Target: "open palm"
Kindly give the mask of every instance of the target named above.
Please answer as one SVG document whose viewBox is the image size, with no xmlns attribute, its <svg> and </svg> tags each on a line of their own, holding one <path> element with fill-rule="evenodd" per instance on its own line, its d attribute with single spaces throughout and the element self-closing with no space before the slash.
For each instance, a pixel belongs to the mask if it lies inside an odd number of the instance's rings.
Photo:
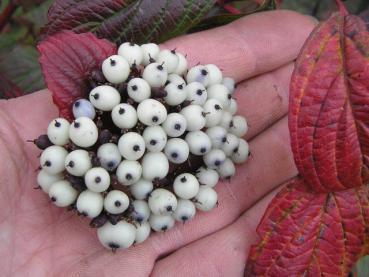
<svg viewBox="0 0 369 277">
<path fill-rule="evenodd" d="M 169 41 L 162 46 L 187 54 L 192 63 L 215 63 L 222 69 L 225 76 L 231 76 L 239 82 L 236 94 L 240 114 L 247 118 L 250 126 L 248 137 L 252 154 L 248 162 L 238 167 L 237 174 L 230 182 L 223 182 L 218 185 L 219 207 L 208 213 L 199 213 L 190 223 L 180 224 L 168 232 L 153 235 L 143 243 L 114 254 L 103 248 L 97 240 L 95 230 L 88 227 L 88 221 L 71 212 L 52 206 L 46 194 L 33 189 L 36 185 L 36 170 L 39 165 L 37 156 L 40 152 L 26 140 L 34 138 L 45 132 L 48 122 L 58 115 L 48 90 L 7 101 L 0 101 L 0 264 L 3 276 L 49 276 L 53 275 L 74 276 L 102 276 L 116 274 L 123 276 L 186 276 L 242 276 L 249 247 L 256 239 L 255 229 L 273 192 L 280 184 L 297 174 L 290 149 L 286 115 L 288 107 L 288 87 L 294 60 L 315 23 L 311 18 L 287 11 L 274 11 L 249 16 L 224 27 L 182 37 Z"/>
</svg>

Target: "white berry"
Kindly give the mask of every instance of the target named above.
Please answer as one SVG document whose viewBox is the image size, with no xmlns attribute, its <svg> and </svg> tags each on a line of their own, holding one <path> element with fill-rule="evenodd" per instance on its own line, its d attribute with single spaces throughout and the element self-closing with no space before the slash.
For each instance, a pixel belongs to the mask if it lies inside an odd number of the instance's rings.
<svg viewBox="0 0 369 277">
<path fill-rule="evenodd" d="M 199 190 L 199 183 L 195 176 L 189 173 L 184 173 L 177 176 L 174 181 L 173 186 L 174 191 L 177 196 L 183 199 L 190 199 L 196 196 Z"/>
<path fill-rule="evenodd" d="M 165 189 L 159 188 L 154 190 L 153 190 L 148 199 L 148 204 L 152 213 L 157 214 L 165 214 L 173 212 L 176 209 L 177 205 L 177 199 L 175 195 L 171 192 Z"/>
<path fill-rule="evenodd" d="M 95 88 L 90 92 L 89 99 L 92 104 L 96 109 L 104 111 L 111 111 L 114 107 L 120 103 L 121 99 L 120 93 L 114 88 L 110 86 L 106 85 L 102 85 Z"/>
<path fill-rule="evenodd" d="M 226 156 L 230 156 L 237 151 L 239 144 L 239 138 L 236 136 L 230 133 L 228 133 L 226 138 L 226 142 L 223 144 L 222 148 L 221 148 L 226 155 Z"/>
<path fill-rule="evenodd" d="M 63 147 L 54 145 L 45 149 L 42 153 L 40 159 L 40 163 L 43 170 L 49 174 L 57 174 L 63 172 L 65 169 L 64 165 L 65 159 L 68 154 L 68 153 Z"/>
<path fill-rule="evenodd" d="M 118 49 L 118 55 L 122 56 L 128 63 L 131 67 L 133 64 L 138 65 L 142 64 L 143 57 L 143 52 L 140 46 L 136 44 L 128 42 L 124 42 L 126 43 L 121 44 Z"/>
<path fill-rule="evenodd" d="M 105 191 L 109 188 L 110 184 L 110 176 L 107 170 L 102 167 L 96 167 L 89 169 L 86 173 L 84 177 L 85 183 L 88 189 L 94 192 L 101 192 Z"/>
<path fill-rule="evenodd" d="M 232 125 L 230 129 L 229 130 L 230 132 L 238 137 L 242 137 L 247 133 L 248 129 L 248 127 L 246 119 L 242 116 L 237 115 L 233 117 L 232 121 Z"/>
<path fill-rule="evenodd" d="M 134 220 L 139 223 L 144 222 L 148 220 L 151 213 L 150 210 L 149 206 L 147 202 L 148 201 L 140 200 L 136 200 L 132 202 L 132 211 L 131 215 Z"/>
<path fill-rule="evenodd" d="M 170 74 L 168 76 L 167 82 L 169 83 L 173 83 L 177 85 L 184 84 L 186 84 L 185 80 L 179 75 L 174 73 Z"/>
<path fill-rule="evenodd" d="M 233 162 L 239 164 L 244 162 L 248 159 L 249 155 L 249 144 L 243 139 L 239 139 L 239 145 L 237 151 L 232 154 L 231 158 Z"/>
<path fill-rule="evenodd" d="M 213 127 L 219 124 L 222 118 L 223 112 L 223 106 L 221 102 L 219 100 L 215 99 L 208 99 L 204 105 L 203 106 L 204 111 L 206 115 L 205 114 L 206 122 L 206 127 Z"/>
<path fill-rule="evenodd" d="M 132 194 L 132 195 L 135 199 L 142 200 L 146 199 L 149 196 L 153 189 L 153 183 L 150 181 L 143 179 L 141 179 L 137 181 L 137 182 L 130 186 L 130 190 Z"/>
<path fill-rule="evenodd" d="M 174 163 L 178 164 L 182 163 L 186 161 L 189 155 L 189 147 L 185 140 L 178 138 L 173 138 L 168 140 L 167 144 L 165 147 L 164 151 L 169 160 Z"/>
<path fill-rule="evenodd" d="M 97 156 L 102 167 L 109 171 L 113 171 L 119 164 L 122 158 L 121 153 L 120 155 L 119 149 L 117 145 L 113 143 L 107 143 L 102 145 L 98 148 L 97 155 Z"/>
<path fill-rule="evenodd" d="M 198 65 L 189 69 L 189 70 L 186 77 L 187 83 L 197 82 L 201 83 L 205 86 L 207 86 L 209 83 L 209 73 L 206 67 L 202 65 Z"/>
<path fill-rule="evenodd" d="M 184 83 L 180 84 L 173 83 L 169 83 L 165 88 L 165 90 L 167 94 L 164 98 L 165 102 L 169 105 L 174 106 L 178 105 L 185 101 L 185 100 L 187 96 L 186 87 Z"/>
<path fill-rule="evenodd" d="M 213 169 L 202 167 L 197 171 L 196 176 L 200 184 L 206 186 L 211 187 L 215 187 L 219 180 L 219 175 L 217 171 Z"/>
<path fill-rule="evenodd" d="M 224 109 L 222 116 L 222 118 L 220 122 L 220 126 L 227 130 L 227 131 L 231 128 L 232 124 L 233 117 L 231 113 L 225 110 Z"/>
<path fill-rule="evenodd" d="M 69 136 L 73 143 L 77 145 L 78 146 L 87 148 L 93 146 L 96 142 L 98 138 L 98 131 L 97 127 L 93 121 L 90 118 L 86 117 L 80 117 L 76 119 L 75 119 L 71 125 L 69 131 Z"/>
<path fill-rule="evenodd" d="M 215 190 L 210 187 L 205 186 L 201 186 L 198 193 L 195 198 L 195 204 L 196 208 L 202 211 L 209 211 L 215 207 L 217 203 L 217 194 Z"/>
<path fill-rule="evenodd" d="M 91 160 L 89 153 L 85 150 L 79 149 L 71 152 L 66 156 L 65 163 L 65 167 L 68 172 L 72 175 L 77 176 L 84 176 L 87 171 L 92 167 Z"/>
<path fill-rule="evenodd" d="M 160 51 L 157 59 L 157 63 L 162 64 L 163 64 L 163 66 L 168 73 L 174 73 L 177 68 L 179 63 L 179 59 L 178 54 L 177 56 L 174 50 L 163 49 L 165 50 Z"/>
<path fill-rule="evenodd" d="M 51 200 L 56 206 L 61 207 L 66 207 L 74 203 L 78 195 L 78 193 L 72 186 L 68 181 L 63 180 L 55 182 L 51 185 L 49 189 L 49 193 L 48 193 Z"/>
<path fill-rule="evenodd" d="M 37 176 L 37 182 L 38 184 L 45 193 L 48 193 L 49 191 L 50 186 L 54 183 L 58 181 L 63 180 L 63 175 L 59 173 L 60 174 L 51 174 L 47 173 L 43 168 L 42 170 L 40 170 Z"/>
<path fill-rule="evenodd" d="M 80 99 L 76 101 L 75 101 L 73 105 L 73 112 L 74 118 L 85 117 L 87 117 L 93 120 L 95 118 L 96 114 L 95 108 L 94 107 L 91 103 L 91 102 L 85 99 Z"/>
<path fill-rule="evenodd" d="M 164 232 L 170 229 L 174 226 L 175 222 L 174 218 L 170 215 L 163 215 L 151 214 L 150 219 L 149 217 L 149 222 L 152 229 L 157 232 Z"/>
<path fill-rule="evenodd" d="M 104 209 L 110 214 L 118 214 L 122 213 L 127 210 L 127 209 L 129 205 L 129 199 L 127 195 L 123 192 L 118 190 L 111 190 L 106 196 L 104 200 Z"/>
<path fill-rule="evenodd" d="M 196 209 L 194 204 L 192 201 L 184 199 L 179 199 L 178 201 L 177 208 L 173 215 L 173 216 L 176 220 L 184 223 L 185 222 L 192 219 L 195 215 L 196 213 Z"/>
<path fill-rule="evenodd" d="M 144 124 L 148 126 L 155 126 L 160 124 L 165 121 L 165 120 L 167 116 L 167 111 L 163 104 L 156 100 L 152 99 L 146 99 L 139 104 L 137 108 L 138 119 Z"/>
<path fill-rule="evenodd" d="M 231 98 L 229 107 L 225 110 L 227 111 L 233 115 L 237 112 L 238 108 L 238 106 L 237 101 L 233 98 Z"/>
<path fill-rule="evenodd" d="M 222 81 L 222 84 L 227 87 L 227 88 L 231 94 L 233 94 L 235 90 L 236 83 L 235 80 L 229 77 L 224 77 Z"/>
<path fill-rule="evenodd" d="M 213 126 L 215 127 L 208 128 L 206 131 L 206 133 L 209 137 L 212 143 L 212 147 L 215 148 L 222 148 L 223 144 L 226 143 L 227 130 L 224 128 L 220 126 Z"/>
<path fill-rule="evenodd" d="M 58 145 L 61 146 L 66 145 L 69 141 L 69 131 L 70 125 L 68 121 L 63 118 L 57 118 L 52 121 L 49 125 L 47 130 L 47 134 L 49 139 L 54 145 Z"/>
<path fill-rule="evenodd" d="M 185 140 L 187 143 L 189 147 L 190 152 L 195 155 L 203 155 L 210 151 L 212 146 L 211 141 L 207 134 L 202 131 L 195 131 L 191 132 L 188 132 L 185 138 Z"/>
<path fill-rule="evenodd" d="M 136 109 L 131 105 L 126 103 L 122 103 L 114 107 L 111 114 L 112 120 L 116 126 L 122 129 L 129 129 L 134 127 L 137 123 L 138 119 Z"/>
<path fill-rule="evenodd" d="M 136 161 L 129 160 L 125 160 L 120 163 L 120 164 L 117 169 L 116 174 L 119 182 L 124 185 L 127 186 L 131 185 L 136 182 L 141 178 L 142 171 L 142 167 L 140 163 Z"/>
<path fill-rule="evenodd" d="M 158 45 L 154 43 L 150 43 L 146 44 L 140 45 L 143 53 L 143 59 L 142 63 L 145 67 L 146 66 L 151 63 L 156 61 L 157 58 L 160 51 L 160 49 Z"/>
<path fill-rule="evenodd" d="M 230 106 L 231 98 L 232 97 L 230 92 L 229 91 L 224 85 L 220 84 L 216 84 L 209 86 L 207 89 L 208 94 L 208 98 L 211 98 L 219 100 L 222 105 L 225 109 L 229 107 Z"/>
<path fill-rule="evenodd" d="M 226 179 L 230 178 L 235 175 L 235 171 L 236 171 L 234 164 L 231 159 L 227 158 L 222 165 L 219 166 L 218 171 L 221 178 Z"/>
<path fill-rule="evenodd" d="M 221 71 L 216 65 L 212 64 L 209 64 L 205 66 L 209 74 L 209 81 L 208 85 L 210 86 L 215 84 L 219 84 L 222 83 L 223 77 L 223 75 Z"/>
<path fill-rule="evenodd" d="M 94 218 L 100 214 L 103 209 L 103 204 L 104 200 L 101 194 L 99 193 L 93 192 L 89 190 L 84 190 L 86 191 L 81 192 L 77 199 L 76 206 L 76 207 L 80 214 L 92 218 Z"/>
<path fill-rule="evenodd" d="M 122 57 L 118 55 L 113 55 L 103 61 L 102 66 L 102 72 L 104 76 L 107 81 L 113 84 L 117 84 L 122 83 L 126 81 L 130 73 L 130 66 L 126 60 Z"/>
<path fill-rule="evenodd" d="M 225 161 L 226 157 L 225 153 L 222 150 L 218 149 L 213 149 L 206 154 L 205 154 L 203 159 L 204 159 L 205 164 L 210 168 L 215 169 L 218 167 Z"/>
<path fill-rule="evenodd" d="M 142 135 L 143 138 L 145 142 L 146 148 L 148 151 L 155 152 L 159 152 L 163 150 L 167 142 L 167 135 L 163 128 L 160 126 L 150 126 L 145 129 Z"/>
<path fill-rule="evenodd" d="M 118 142 L 118 147 L 121 154 L 125 159 L 130 160 L 137 160 L 142 157 L 145 152 L 145 142 L 141 135 L 135 132 L 130 132 L 123 134 L 120 138 Z"/>
<path fill-rule="evenodd" d="M 149 223 L 148 222 L 145 222 L 141 223 L 135 223 L 136 231 L 135 243 L 139 244 L 140 243 L 144 242 L 149 236 L 151 232 L 151 227 Z"/>
<path fill-rule="evenodd" d="M 168 77 L 168 73 L 167 72 L 161 64 L 157 63 L 152 63 L 145 67 L 145 68 L 142 75 L 142 78 L 146 80 L 152 88 L 156 88 L 164 86 L 166 82 Z"/>
<path fill-rule="evenodd" d="M 189 131 L 195 131 L 200 130 L 205 127 L 206 122 L 205 115 L 204 111 L 202 107 L 198 105 L 190 105 L 182 109 L 180 113 L 185 117 L 187 122 L 187 126 L 186 130 Z"/>
<path fill-rule="evenodd" d="M 183 54 L 177 52 L 176 54 L 178 57 L 179 58 L 177 67 L 176 68 L 173 72 L 179 75 L 184 75 L 186 73 L 188 66 L 188 62 L 186 58 Z"/>
<path fill-rule="evenodd" d="M 198 82 L 191 82 L 193 83 L 189 83 L 186 87 L 187 95 L 187 100 L 191 102 L 191 104 L 203 106 L 201 105 L 204 105 L 207 99 L 207 92 L 203 84 L 202 84 Z"/>
<path fill-rule="evenodd" d="M 143 170 L 142 174 L 143 178 L 147 179 L 148 180 L 161 179 L 165 177 L 168 173 L 169 169 L 169 165 L 168 158 L 161 152 L 150 152 L 146 154 L 145 154 L 142 160 L 142 166 Z"/>
<path fill-rule="evenodd" d="M 170 137 L 178 137 L 182 135 L 186 130 L 187 126 L 187 121 L 185 117 L 181 114 L 177 113 L 169 113 L 165 121 L 163 122 L 162 126 L 166 134 Z"/>
<path fill-rule="evenodd" d="M 130 247 L 134 242 L 136 234 L 136 228 L 131 224 L 125 221 L 120 221 L 114 225 L 108 221 L 101 227 L 97 231 L 97 235 L 99 240 L 103 246 L 109 249 L 115 250 L 119 248 L 123 248 L 124 249 Z"/>
<path fill-rule="evenodd" d="M 149 98 L 151 94 L 151 90 L 150 86 L 147 81 L 141 78 L 133 78 L 128 82 L 127 87 L 128 96 L 136 102 L 141 102 L 144 100 Z"/>
</svg>

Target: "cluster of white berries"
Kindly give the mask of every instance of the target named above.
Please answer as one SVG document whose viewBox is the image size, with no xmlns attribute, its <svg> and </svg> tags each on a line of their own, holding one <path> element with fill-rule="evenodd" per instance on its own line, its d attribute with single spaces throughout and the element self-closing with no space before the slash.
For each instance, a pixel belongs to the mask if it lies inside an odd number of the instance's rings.
<svg viewBox="0 0 369 277">
<path fill-rule="evenodd" d="M 62 118 L 53 119 L 43 138 L 46 143 L 40 159 L 41 169 L 37 178 L 40 188 L 48 194 L 52 202 L 59 207 L 73 206 L 79 214 L 91 218 L 91 225 L 97 228 L 98 239 L 106 247 L 112 249 L 127 248 L 134 243 L 140 243 L 147 239 L 152 230 L 159 232 L 172 228 L 176 220 L 184 222 L 193 218 L 197 210 L 209 211 L 217 205 L 217 194 L 214 188 L 220 179 L 227 179 L 235 174 L 235 163 L 243 163 L 249 156 L 248 144 L 243 138 L 248 128 L 246 120 L 237 114 L 237 102 L 232 96 L 235 89 L 235 80 L 223 76 L 221 70 L 213 64 L 195 66 L 189 69 L 186 57 L 174 50 L 160 50 L 159 46 L 152 43 L 139 46 L 132 43 L 124 43 L 119 47 L 118 54 L 107 58 L 102 64 L 102 73 L 106 81 L 97 85 L 91 90 L 87 99 L 78 99 L 73 105 L 74 122 L 70 123 Z"/>
</svg>

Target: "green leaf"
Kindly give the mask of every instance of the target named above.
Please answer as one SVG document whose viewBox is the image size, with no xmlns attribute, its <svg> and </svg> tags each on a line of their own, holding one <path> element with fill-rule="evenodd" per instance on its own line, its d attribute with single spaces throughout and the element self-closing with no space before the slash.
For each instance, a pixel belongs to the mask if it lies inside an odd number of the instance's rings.
<svg viewBox="0 0 369 277">
<path fill-rule="evenodd" d="M 8 4 L 9 2 L 9 0 L 1 0 L 3 1 L 0 0 L 0 12 L 2 12 Z"/>
<path fill-rule="evenodd" d="M 38 62 L 38 58 L 39 54 L 35 48 L 30 46 L 17 46 L 9 53 L 3 55 L 0 61 L 0 72 L 24 91 L 28 93 L 38 90 L 45 87 L 42 76 L 40 66 Z"/>
<path fill-rule="evenodd" d="M 49 8 L 53 2 L 53 0 L 47 0 L 40 5 L 36 6 L 29 11 L 25 13 L 23 17 L 28 21 L 33 24 L 33 32 L 37 34 L 43 26 L 45 26 L 47 22 L 47 12 Z"/>
<path fill-rule="evenodd" d="M 369 275 L 369 256 L 364 256 L 366 257 L 361 258 L 357 263 L 354 268 L 354 272 L 356 273 L 358 277 L 368 277 Z"/>
<path fill-rule="evenodd" d="M 12 28 L 9 32 L 5 32 L 1 33 L 0 38 L 0 58 L 4 55 L 9 53 L 15 46 L 19 40 L 25 36 L 26 36 L 27 32 L 27 28 L 23 26 L 24 27 L 16 27 Z"/>
<path fill-rule="evenodd" d="M 116 0 L 112 1 L 94 0 L 89 1 L 73 0 L 68 1 L 62 0 L 57 0 L 50 9 L 48 16 L 49 22 L 43 32 L 46 36 L 54 34 L 62 30 L 72 30 L 78 33 L 89 31 L 93 31 L 99 38 L 106 38 L 114 42 L 119 43 L 126 41 L 133 41 L 137 43 L 152 42 L 161 42 L 184 33 L 191 27 L 198 23 L 216 3 L 216 0 L 156 0 L 154 5 L 152 0 Z"/>
</svg>

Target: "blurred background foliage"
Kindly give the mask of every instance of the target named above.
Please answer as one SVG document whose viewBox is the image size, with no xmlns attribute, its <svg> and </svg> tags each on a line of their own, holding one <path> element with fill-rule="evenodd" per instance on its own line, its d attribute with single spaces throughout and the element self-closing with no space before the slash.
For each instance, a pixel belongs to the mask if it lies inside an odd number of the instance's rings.
<svg viewBox="0 0 369 277">
<path fill-rule="evenodd" d="M 53 4 L 54 0 L 0 0 L 0 99 L 3 98 L 7 99 L 36 91 L 45 87 L 40 67 L 38 63 L 38 53 L 36 49 L 36 45 L 40 39 L 41 29 L 48 23 L 47 14 L 49 7 Z M 336 8 L 333 0 L 248 0 L 240 1 L 218 0 L 206 13 L 201 20 L 196 22 L 187 28 L 182 28 L 183 32 L 193 32 L 210 28 L 226 24 L 243 16 L 265 10 L 280 8 L 293 10 L 313 16 L 320 20 L 326 19 Z M 363 16 L 369 24 L 369 0 L 348 0 L 344 3 L 351 13 Z M 369 257 L 365 257 L 357 264 L 350 275 L 352 276 L 369 277 Z M 184 2 L 187 0 L 171 0 L 177 2 Z M 180 34 L 182 32 L 177 32 L 176 35 Z M 64 1 L 57 0 L 59 3 Z M 82 2 L 77 0 L 74 2 Z M 132 3 L 136 2 L 131 0 Z"/>
</svg>

